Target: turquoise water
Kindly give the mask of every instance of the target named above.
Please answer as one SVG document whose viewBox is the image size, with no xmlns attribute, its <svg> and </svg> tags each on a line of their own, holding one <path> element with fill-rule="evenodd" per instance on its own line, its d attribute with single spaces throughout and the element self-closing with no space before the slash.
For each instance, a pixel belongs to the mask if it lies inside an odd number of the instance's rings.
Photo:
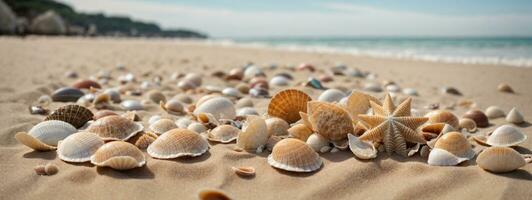
<svg viewBox="0 0 532 200">
<path fill-rule="evenodd" d="M 320 52 L 345 53 L 356 55 L 366 55 L 378 57 L 388 57 L 404 59 L 411 59 L 460 63 L 485 64 L 498 64 L 516 66 L 532 67 L 532 37 L 523 37 L 519 38 L 515 37 L 477 38 L 472 37 L 466 38 L 389 38 L 352 37 L 296 38 L 288 38 L 239 38 L 231 39 L 230 42 L 235 44 L 260 47 L 270 47 L 291 50 L 298 50 Z"/>
</svg>

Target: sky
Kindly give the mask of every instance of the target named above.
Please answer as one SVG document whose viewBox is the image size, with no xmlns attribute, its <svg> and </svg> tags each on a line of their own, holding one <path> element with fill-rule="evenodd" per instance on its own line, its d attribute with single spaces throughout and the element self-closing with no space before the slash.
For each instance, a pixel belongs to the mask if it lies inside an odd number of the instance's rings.
<svg viewBox="0 0 532 200">
<path fill-rule="evenodd" d="M 188 28 L 206 33 L 210 36 L 219 38 L 260 37 L 293 37 L 304 36 L 309 37 L 332 36 L 448 36 L 452 37 L 471 36 L 532 36 L 532 1 L 528 0 L 374 0 L 318 0 L 314 1 L 294 0 L 272 0 L 266 1 L 236 0 L 94 0 L 58 0 L 73 6 L 77 11 L 90 12 L 99 12 L 108 15 L 128 16 L 135 19 L 157 23 L 164 28 Z"/>
</svg>

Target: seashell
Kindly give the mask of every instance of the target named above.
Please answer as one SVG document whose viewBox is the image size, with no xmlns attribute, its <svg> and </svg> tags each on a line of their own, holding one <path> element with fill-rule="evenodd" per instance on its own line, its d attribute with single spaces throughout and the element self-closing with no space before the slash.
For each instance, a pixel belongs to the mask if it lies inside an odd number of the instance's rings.
<svg viewBox="0 0 532 200">
<path fill-rule="evenodd" d="M 354 130 L 350 115 L 342 108 L 334 104 L 323 102 L 314 101 L 310 101 L 308 104 L 308 119 L 312 126 L 312 130 L 314 130 L 319 134 L 332 141 L 346 139 L 348 133 L 353 133 Z"/>
<path fill-rule="evenodd" d="M 479 127 L 481 128 L 489 126 L 489 121 L 487 117 L 482 111 L 478 110 L 471 110 L 467 112 L 461 117 L 471 119 L 476 122 L 477 127 Z"/>
<path fill-rule="evenodd" d="M 236 102 L 235 106 L 236 108 L 253 107 L 254 105 L 252 99 L 248 97 L 245 97 L 240 99 Z"/>
<path fill-rule="evenodd" d="M 477 127 L 475 121 L 471 120 L 473 119 L 465 118 L 463 118 L 459 120 L 459 125 L 460 129 L 465 129 L 469 132 L 472 133 L 477 131 Z"/>
<path fill-rule="evenodd" d="M 178 128 L 186 129 L 193 121 L 190 118 L 182 117 L 184 118 L 180 118 L 176 121 L 176 125 L 178 126 Z"/>
<path fill-rule="evenodd" d="M 93 117 L 94 120 L 97 120 L 104 117 L 114 115 L 119 115 L 113 111 L 109 110 L 101 110 L 97 112 L 96 112 Z"/>
<path fill-rule="evenodd" d="M 134 122 L 142 121 L 141 117 L 138 115 L 136 111 L 128 111 L 123 114 L 121 115 L 120 116 L 130 120 L 131 121 L 136 121 Z"/>
<path fill-rule="evenodd" d="M 122 108 L 126 110 L 143 110 L 144 108 L 144 107 L 140 101 L 134 100 L 124 100 L 126 101 L 122 101 L 121 104 Z"/>
<path fill-rule="evenodd" d="M 308 114 L 303 112 L 299 112 L 301 118 L 301 122 L 306 126 L 313 131 L 315 130 L 312 130 L 312 125 L 310 121 L 309 120 Z"/>
<path fill-rule="evenodd" d="M 90 161 L 90 157 L 103 145 L 104 145 L 104 141 L 99 137 L 95 134 L 90 132 L 80 132 L 73 134 L 61 141 L 58 146 L 57 153 L 58 157 L 62 160 L 68 162 L 73 162 L 77 163 Z"/>
<path fill-rule="evenodd" d="M 279 92 L 273 96 L 268 106 L 268 115 L 274 117 L 278 117 L 282 119 L 291 124 L 299 120 L 300 118 L 299 112 L 307 112 L 307 103 L 312 98 L 302 91 L 294 89 L 286 89 Z"/>
<path fill-rule="evenodd" d="M 209 113 L 199 113 L 197 116 L 197 120 L 202 123 L 204 124 L 217 126 L 218 125 L 221 123 L 211 114 Z"/>
<path fill-rule="evenodd" d="M 323 92 L 322 92 L 318 98 L 318 101 L 329 102 L 338 102 L 347 95 L 343 92 L 337 89 L 328 89 Z"/>
<path fill-rule="evenodd" d="M 150 156 L 154 158 L 163 159 L 171 159 L 184 156 L 189 156 L 193 157 L 201 155 L 208 151 L 209 146 L 207 141 L 203 139 L 200 135 L 192 131 L 185 129 L 179 129 L 174 129 L 164 133 L 155 140 L 152 144 L 148 146 L 147 151 Z"/>
<path fill-rule="evenodd" d="M 272 166 L 276 168 L 281 169 L 288 171 L 299 172 L 311 172 L 317 170 L 321 167 L 323 163 L 321 159 L 317 153 L 309 146 L 304 142 L 296 139 L 288 138 L 280 141 L 274 146 L 272 152 L 268 157 L 268 163 Z"/>
<path fill-rule="evenodd" d="M 52 102 L 52 98 L 50 96 L 46 95 L 43 95 L 39 97 L 37 101 L 38 104 L 42 106 L 46 106 L 50 104 Z"/>
<path fill-rule="evenodd" d="M 72 86 L 73 88 L 80 89 L 86 89 L 95 88 L 100 89 L 102 88 L 100 84 L 98 82 L 91 80 L 82 80 L 75 82 Z"/>
<path fill-rule="evenodd" d="M 334 81 L 334 79 L 331 75 L 327 74 L 322 74 L 324 75 L 320 75 L 319 78 L 320 81 L 325 83 Z"/>
<path fill-rule="evenodd" d="M 462 93 L 457 89 L 453 87 L 442 87 L 441 90 L 442 93 L 445 94 L 451 94 L 453 95 L 462 96 Z"/>
<path fill-rule="evenodd" d="M 98 149 L 91 157 L 91 163 L 97 166 L 102 167 L 109 167 L 118 170 L 126 170 L 144 166 L 146 164 L 146 160 L 143 152 L 138 149 L 135 145 L 126 142 L 120 141 L 114 141 L 105 144 Z"/>
<path fill-rule="evenodd" d="M 500 118 L 500 117 L 504 117 L 505 115 L 504 111 L 500 108 L 496 106 L 489 106 L 485 111 L 486 116 L 491 119 Z"/>
<path fill-rule="evenodd" d="M 287 78 L 283 76 L 274 76 L 269 82 L 270 85 L 275 86 L 288 86 L 290 83 L 290 79 Z"/>
<path fill-rule="evenodd" d="M 428 159 L 428 164 L 430 165 L 445 166 L 456 165 L 464 161 L 472 159 L 475 155 L 475 152 L 472 150 L 471 145 L 465 137 L 461 133 L 457 132 L 449 132 L 437 140 L 433 150 L 430 153 Z"/>
<path fill-rule="evenodd" d="M 229 87 L 224 89 L 223 88 L 222 93 L 223 95 L 231 97 L 237 97 L 241 96 L 241 95 L 240 91 L 235 88 Z"/>
<path fill-rule="evenodd" d="M 185 91 L 197 88 L 198 86 L 196 85 L 192 82 L 188 80 L 182 80 L 178 82 L 177 87 Z"/>
<path fill-rule="evenodd" d="M 357 137 L 351 134 L 348 134 L 349 147 L 350 149 L 357 158 L 366 160 L 367 159 L 371 159 L 376 158 L 378 152 L 374 145 L 372 143 L 364 141 L 361 140 Z"/>
<path fill-rule="evenodd" d="M 203 75 L 196 73 L 188 73 L 184 78 L 184 80 L 188 81 L 192 83 L 196 86 L 201 86 L 202 84 L 202 77 Z"/>
<path fill-rule="evenodd" d="M 294 80 L 293 76 L 291 74 L 284 72 L 280 73 L 279 73 L 274 76 L 281 76 L 286 78 L 290 80 Z"/>
<path fill-rule="evenodd" d="M 143 126 L 139 123 L 135 122 L 121 116 L 111 115 L 112 116 L 107 116 L 97 120 L 88 126 L 86 131 L 94 133 L 101 137 L 104 141 L 115 140 L 126 140 L 132 137 L 143 130 Z"/>
<path fill-rule="evenodd" d="M 154 142 L 157 137 L 157 135 L 153 133 L 149 132 L 142 132 L 138 134 L 128 140 L 128 142 L 133 144 L 140 149 L 146 149 L 150 144 Z"/>
<path fill-rule="evenodd" d="M 311 129 L 304 124 L 296 124 L 287 130 L 289 134 L 289 135 L 302 141 L 306 141 L 308 138 L 313 132 Z"/>
<path fill-rule="evenodd" d="M 251 115 L 246 117 L 246 121 L 243 126 L 242 131 L 238 136 L 237 141 L 237 146 L 247 151 L 256 151 L 261 148 L 266 144 L 269 137 L 267 126 L 265 120 L 258 116 Z"/>
<path fill-rule="evenodd" d="M 529 162 L 530 158 L 527 159 L 522 155 L 513 149 L 508 147 L 489 147 L 481 152 L 478 156 L 476 161 L 479 167 L 487 171 L 495 173 L 501 173 L 513 171 L 517 169 L 526 165 L 527 161 Z"/>
<path fill-rule="evenodd" d="M 218 96 L 207 100 L 203 103 L 199 104 L 198 107 L 194 110 L 194 114 L 197 115 L 200 113 L 209 113 L 213 115 L 216 119 L 234 119 L 236 116 L 236 112 L 233 103 L 228 99 L 224 97 L 220 97 Z"/>
<path fill-rule="evenodd" d="M 124 75 L 122 75 L 117 78 L 119 82 L 123 84 L 128 83 L 136 82 L 136 79 L 134 74 L 130 73 Z"/>
<path fill-rule="evenodd" d="M 46 175 L 45 166 L 46 165 L 41 165 L 43 164 L 39 165 L 38 165 L 34 167 L 34 170 L 36 174 L 40 176 L 45 175 Z"/>
<path fill-rule="evenodd" d="M 193 101 L 192 97 L 188 96 L 190 95 L 182 94 L 178 94 L 176 95 L 170 99 L 172 100 L 176 100 L 182 103 L 187 104 L 191 104 Z"/>
<path fill-rule="evenodd" d="M 506 121 L 511 122 L 509 123 L 519 124 L 524 122 L 524 116 L 514 107 L 508 114 L 506 118 Z"/>
<path fill-rule="evenodd" d="M 46 109 L 41 106 L 29 106 L 30 115 L 31 114 L 47 115 L 49 112 L 50 111 Z"/>
<path fill-rule="evenodd" d="M 374 97 L 361 92 L 356 91 L 352 91 L 350 96 L 348 98 L 346 103 L 345 108 L 348 112 L 350 115 L 353 122 L 358 122 L 358 115 L 367 113 L 370 107 L 370 101 L 377 102 L 381 102 L 376 98 Z"/>
<path fill-rule="evenodd" d="M 235 115 L 240 116 L 255 115 L 259 115 L 257 111 L 256 112 L 255 108 L 251 107 L 243 107 L 245 108 L 241 108 L 237 110 L 237 114 Z"/>
<path fill-rule="evenodd" d="M 215 71 L 212 73 L 211 72 L 211 76 L 218 78 L 222 78 L 226 76 L 226 73 L 222 71 L 217 71 L 219 70 Z"/>
<path fill-rule="evenodd" d="M 357 136 L 358 137 L 364 134 L 369 128 L 361 122 L 360 121 L 355 124 L 354 129 L 353 135 Z"/>
<path fill-rule="evenodd" d="M 349 144 L 348 139 L 341 139 L 343 140 L 331 141 L 330 141 L 333 145 L 335 149 L 342 150 L 346 150 L 349 146 Z"/>
<path fill-rule="evenodd" d="M 494 130 L 492 134 L 487 137 L 486 144 L 493 146 L 505 146 L 509 147 L 512 146 L 516 146 L 521 143 L 525 141 L 527 139 L 527 135 L 526 135 L 520 130 L 513 126 L 509 125 L 502 125 Z"/>
<path fill-rule="evenodd" d="M 385 85 L 386 91 L 390 92 L 391 93 L 397 93 L 401 92 L 401 88 L 397 85 L 393 84 L 388 84 L 390 85 Z"/>
<path fill-rule="evenodd" d="M 203 124 L 195 122 L 192 122 L 187 128 L 187 129 L 195 132 L 199 134 L 199 133 L 203 133 L 203 132 L 207 131 L 207 126 L 206 128 Z"/>
<path fill-rule="evenodd" d="M 284 138 L 282 138 L 278 136 L 273 135 L 271 136 L 270 136 L 266 144 L 266 146 L 267 150 L 271 152 L 273 149 L 273 148 L 277 143 L 283 139 Z"/>
<path fill-rule="evenodd" d="M 248 94 L 250 89 L 250 88 L 247 84 L 243 83 L 238 83 L 240 84 L 237 84 L 235 88 L 240 92 L 243 94 Z"/>
<path fill-rule="evenodd" d="M 268 135 L 271 136 L 276 135 L 274 136 L 288 135 L 288 130 L 290 127 L 290 125 L 284 120 L 280 118 L 274 117 L 273 118 L 269 118 L 265 120 L 267 127 L 268 131 Z"/>
<path fill-rule="evenodd" d="M 505 83 L 501 83 L 497 86 L 497 90 L 500 92 L 509 93 L 514 93 L 514 91 L 511 86 Z"/>
<path fill-rule="evenodd" d="M 314 151 L 319 152 L 324 146 L 328 146 L 329 145 L 329 141 L 324 137 L 318 134 L 312 134 L 307 138 L 306 143 L 306 144 L 310 146 Z"/>
<path fill-rule="evenodd" d="M 247 67 L 246 67 L 243 73 L 243 76 L 244 80 L 249 80 L 255 77 L 264 76 L 264 72 L 257 66 L 252 65 Z"/>
<path fill-rule="evenodd" d="M 263 77 L 254 77 L 256 78 L 252 78 L 249 82 L 249 87 L 252 88 L 256 88 L 269 89 L 269 84 L 267 80 Z"/>
<path fill-rule="evenodd" d="M 45 120 L 57 120 L 64 121 L 72 125 L 76 128 L 79 128 L 86 124 L 88 121 L 92 120 L 94 115 L 93 114 L 90 110 L 84 107 L 77 105 L 68 105 L 59 108 L 46 117 Z"/>
<path fill-rule="evenodd" d="M 255 168 L 251 167 L 232 167 L 232 169 L 237 175 L 246 177 L 250 177 L 255 176 Z"/>
<path fill-rule="evenodd" d="M 430 154 L 431 148 L 429 146 L 425 145 L 421 147 L 420 152 L 420 156 L 423 158 L 428 158 L 429 154 Z"/>
<path fill-rule="evenodd" d="M 445 110 L 436 110 L 428 113 L 424 116 L 429 118 L 428 123 L 445 123 L 451 125 L 453 128 L 458 129 L 459 127 L 459 121 L 457 116 L 450 112 Z"/>
<path fill-rule="evenodd" d="M 111 98 L 109 94 L 105 93 L 101 93 L 101 94 L 96 95 L 93 100 L 92 103 L 93 104 L 98 108 L 100 107 L 104 107 L 109 105 L 111 101 Z M 79 103 L 79 100 L 78 101 Z"/>
<path fill-rule="evenodd" d="M 427 163 L 430 165 L 437 166 L 454 166 L 465 161 L 470 159 L 464 158 L 462 158 L 458 157 L 447 151 L 442 149 L 432 149 L 429 154 Z"/>
<path fill-rule="evenodd" d="M 316 70 L 314 66 L 310 64 L 306 63 L 302 63 L 295 68 L 299 71 L 303 71 L 307 70 L 311 72 L 314 72 Z"/>
<path fill-rule="evenodd" d="M 242 80 L 244 75 L 244 70 L 241 68 L 234 68 L 229 71 L 228 76 L 225 77 L 226 80 Z"/>
<path fill-rule="evenodd" d="M 44 167 L 44 170 L 45 174 L 49 176 L 54 175 L 58 173 L 59 169 L 56 165 L 51 163 L 47 163 Z"/>
<path fill-rule="evenodd" d="M 251 97 L 260 98 L 264 98 L 269 97 L 269 93 L 267 89 L 261 88 L 253 88 L 249 90 L 249 94 Z"/>
<path fill-rule="evenodd" d="M 328 89 L 324 87 L 319 80 L 314 78 L 310 77 L 306 83 L 305 82 L 305 86 L 310 87 L 316 89 L 323 90 Z"/>
<path fill-rule="evenodd" d="M 119 103 L 121 102 L 121 98 L 120 93 L 118 90 L 114 89 L 106 89 L 104 92 L 104 93 L 109 95 L 112 102 L 115 103 Z"/>
<path fill-rule="evenodd" d="M 64 75 L 67 79 L 68 78 L 74 79 L 79 77 L 78 73 L 74 71 L 68 71 L 67 72 L 66 71 Z"/>
<path fill-rule="evenodd" d="M 380 84 L 378 83 L 372 82 L 368 82 L 370 83 L 366 83 L 363 88 L 365 91 L 376 92 L 382 92 L 383 90 Z"/>
<path fill-rule="evenodd" d="M 40 151 L 46 151 L 55 149 L 59 141 L 64 139 L 77 131 L 75 127 L 68 123 L 62 121 L 56 120 L 50 120 L 41 122 L 33 127 L 27 132 L 20 132 L 15 135 L 15 139 L 19 142 L 35 150 Z"/>
<path fill-rule="evenodd" d="M 451 126 L 447 124 L 441 123 L 436 123 L 438 124 L 434 124 L 428 125 L 422 128 L 422 134 L 425 138 L 429 138 L 428 136 L 427 134 L 432 134 L 432 136 L 430 138 L 434 138 L 432 137 L 436 136 L 436 138 L 432 139 L 431 140 L 427 142 L 427 145 L 432 148 L 434 148 L 435 145 L 438 140 L 439 139 L 444 135 L 451 132 L 455 131 L 455 129 Z"/>
<path fill-rule="evenodd" d="M 416 89 L 412 88 L 405 88 L 401 90 L 403 91 L 402 92 L 407 95 L 412 96 L 417 96 L 419 95 Z"/>
<path fill-rule="evenodd" d="M 79 98 L 83 96 L 84 94 L 81 90 L 74 88 L 66 87 L 62 87 L 64 88 L 60 88 L 54 91 L 51 96 L 53 101 L 60 102 L 76 102 Z"/>
<path fill-rule="evenodd" d="M 181 102 L 175 99 L 172 99 L 165 103 L 162 101 L 160 101 L 160 107 L 164 110 L 170 114 L 179 115 L 181 115 L 185 113 L 185 111 L 184 107 Z"/>
<path fill-rule="evenodd" d="M 149 130 L 158 135 L 159 135 L 172 129 L 178 128 L 174 121 L 169 119 L 161 119 L 153 123 L 149 126 Z"/>
<path fill-rule="evenodd" d="M 233 198 L 231 198 L 222 192 L 217 190 L 210 189 L 206 189 L 199 192 L 198 196 L 199 198 L 199 200 L 230 200 Z"/>
<path fill-rule="evenodd" d="M 203 97 L 199 98 L 195 105 L 197 107 L 201 106 L 203 103 L 216 97 L 220 97 L 220 95 L 218 94 L 208 94 L 210 95 L 201 96 Z"/>
<path fill-rule="evenodd" d="M 208 140 L 216 142 L 225 143 L 229 143 L 237 139 L 237 138 L 241 131 L 237 128 L 233 126 L 229 125 L 221 125 L 211 130 L 208 135 Z"/>
<path fill-rule="evenodd" d="M 153 103 L 157 103 L 157 104 L 161 102 L 166 102 L 166 98 L 162 92 L 158 90 L 152 90 L 147 93 L 148 99 L 152 101 Z"/>
</svg>

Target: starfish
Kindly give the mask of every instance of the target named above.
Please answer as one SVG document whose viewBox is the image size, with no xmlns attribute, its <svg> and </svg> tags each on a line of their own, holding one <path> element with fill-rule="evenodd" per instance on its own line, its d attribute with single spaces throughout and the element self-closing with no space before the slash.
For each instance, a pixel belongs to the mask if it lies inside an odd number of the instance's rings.
<svg viewBox="0 0 532 200">
<path fill-rule="evenodd" d="M 396 107 L 393 102 L 389 94 L 387 94 L 382 105 L 370 100 L 371 109 L 372 108 L 375 115 L 359 115 L 359 119 L 371 128 L 359 138 L 362 140 L 367 140 L 375 142 L 383 141 L 386 152 L 390 155 L 394 152 L 406 157 L 408 153 L 406 142 L 420 143 L 424 144 L 426 141 L 421 134 L 419 134 L 415 131 L 418 127 L 426 122 L 429 119 L 425 117 L 413 117 L 410 112 L 411 106 L 411 98 L 406 99 Z"/>
</svg>

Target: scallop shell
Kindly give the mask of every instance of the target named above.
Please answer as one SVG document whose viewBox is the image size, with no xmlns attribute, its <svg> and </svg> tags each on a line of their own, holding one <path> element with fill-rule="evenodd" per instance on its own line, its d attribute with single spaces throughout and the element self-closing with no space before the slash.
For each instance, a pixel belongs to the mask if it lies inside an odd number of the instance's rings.
<svg viewBox="0 0 532 200">
<path fill-rule="evenodd" d="M 477 127 L 475 121 L 471 120 L 473 119 L 465 118 L 463 118 L 459 120 L 459 125 L 460 129 L 465 129 L 469 132 L 472 133 L 477 131 Z"/>
<path fill-rule="evenodd" d="M 350 149 L 357 158 L 366 160 L 367 159 L 371 159 L 376 158 L 378 152 L 374 145 L 372 143 L 364 141 L 361 140 L 357 137 L 351 134 L 348 134 L 349 146 Z"/>
<path fill-rule="evenodd" d="M 443 135 L 437 140 L 435 144 L 434 149 L 441 149 L 446 151 L 450 153 L 459 158 L 463 158 L 468 160 L 473 158 L 475 155 L 475 153 L 472 148 L 470 143 L 469 142 L 463 134 L 458 132 L 450 132 Z"/>
<path fill-rule="evenodd" d="M 170 114 L 179 115 L 181 115 L 185 113 L 185 111 L 184 107 L 180 101 L 175 99 L 172 99 L 165 103 L 162 100 L 160 103 L 160 107 L 164 110 Z"/>
<path fill-rule="evenodd" d="M 500 117 L 504 117 L 505 115 L 504 111 L 500 108 L 496 106 L 489 106 L 485 111 L 486 116 L 491 119 L 500 118 Z"/>
<path fill-rule="evenodd" d="M 174 121 L 169 119 L 161 119 L 157 121 L 149 126 L 149 130 L 158 135 L 159 135 L 172 129 L 178 128 Z"/>
<path fill-rule="evenodd" d="M 467 112 L 461 117 L 472 119 L 474 122 L 475 120 L 476 125 L 481 128 L 489 126 L 489 121 L 487 117 L 482 111 L 478 110 L 471 110 Z"/>
<path fill-rule="evenodd" d="M 278 136 L 283 135 L 288 135 L 288 130 L 290 127 L 290 125 L 284 120 L 280 118 L 274 117 L 273 118 L 269 118 L 265 120 L 267 127 L 268 131 L 268 135 L 270 136 L 274 135 Z"/>
<path fill-rule="evenodd" d="M 233 126 L 229 125 L 222 125 L 215 128 L 209 132 L 208 136 L 208 140 L 216 142 L 227 143 L 229 143 L 237 139 L 237 138 L 241 131 L 237 128 Z"/>
<path fill-rule="evenodd" d="M 268 114 L 273 117 L 278 117 L 286 121 L 291 124 L 299 120 L 300 118 L 299 112 L 307 112 L 307 103 L 312 98 L 302 91 L 294 89 L 287 89 L 279 92 L 272 97 L 270 102 L 268 106 Z"/>
<path fill-rule="evenodd" d="M 139 123 L 134 122 L 130 120 L 120 116 L 113 115 L 111 116 L 107 116 L 95 121 L 94 123 L 90 124 L 86 131 L 94 133 L 101 137 L 104 141 L 113 140 L 126 140 L 132 137 L 136 134 L 143 130 L 143 126 Z"/>
<path fill-rule="evenodd" d="M 53 101 L 62 102 L 76 102 L 79 98 L 83 96 L 84 94 L 81 90 L 74 88 L 67 87 L 63 88 L 60 88 L 53 92 L 51 96 Z"/>
<path fill-rule="evenodd" d="M 318 101 L 329 102 L 339 102 L 342 98 L 346 97 L 346 94 L 343 92 L 337 89 L 328 89 L 323 92 L 322 92 L 318 98 Z"/>
<path fill-rule="evenodd" d="M 221 191 L 211 189 L 207 189 L 199 192 L 198 196 L 199 198 L 199 200 L 230 200 L 232 199 Z"/>
<path fill-rule="evenodd" d="M 354 130 L 350 115 L 342 108 L 331 103 L 322 102 L 314 101 L 310 101 L 308 105 L 309 120 L 312 125 L 312 130 L 314 130 L 319 134 L 330 140 L 339 140 L 346 139 L 348 133 L 353 133 Z"/>
<path fill-rule="evenodd" d="M 267 126 L 265 120 L 258 116 L 251 115 L 247 117 L 246 122 L 243 126 L 242 131 L 239 135 L 237 139 L 237 146 L 247 151 L 256 151 L 261 148 L 266 144 L 269 137 Z"/>
<path fill-rule="evenodd" d="M 126 142 L 120 141 L 114 141 L 105 144 L 98 149 L 91 157 L 91 163 L 97 166 L 104 167 L 108 167 L 119 170 L 126 170 L 141 167 L 146 164 L 146 160 L 143 152 L 138 149 L 135 145 Z"/>
<path fill-rule="evenodd" d="M 302 141 L 296 139 L 288 138 L 280 141 L 273 147 L 272 153 L 268 157 L 268 163 L 273 167 L 289 171 L 298 172 L 311 172 L 317 170 L 322 166 L 323 162 L 319 156 L 312 148 Z"/>
<path fill-rule="evenodd" d="M 513 171 L 519 168 L 524 166 L 527 162 L 523 156 L 513 149 L 508 147 L 489 147 L 481 152 L 478 156 L 476 161 L 479 167 L 485 170 L 495 173 L 501 173 Z"/>
<path fill-rule="evenodd" d="M 93 114 L 90 110 L 84 107 L 77 105 L 68 105 L 59 108 L 46 117 L 45 120 L 57 120 L 64 121 L 72 125 L 76 128 L 79 128 L 85 125 L 88 121 L 92 120 L 94 115 Z"/>
<path fill-rule="evenodd" d="M 505 83 L 500 83 L 502 84 L 499 84 L 497 88 L 499 90 L 497 91 L 508 93 L 514 93 L 514 91 L 511 86 Z"/>
<path fill-rule="evenodd" d="M 255 108 L 251 107 L 243 107 L 245 108 L 241 108 L 237 110 L 237 114 L 235 115 L 240 116 L 255 115 L 259 115 Z"/>
<path fill-rule="evenodd" d="M 97 120 L 104 117 L 114 115 L 119 115 L 113 111 L 109 110 L 101 110 L 97 112 L 96 112 L 93 117 L 94 120 Z"/>
<path fill-rule="evenodd" d="M 348 112 L 350 115 L 353 122 L 358 122 L 358 115 L 361 114 L 366 114 L 370 107 L 370 100 L 376 102 L 380 102 L 379 100 L 374 97 L 361 92 L 353 91 L 352 91 L 351 95 L 348 97 L 345 108 Z"/>
<path fill-rule="evenodd" d="M 254 176 L 256 172 L 254 167 L 232 167 L 232 169 L 236 174 L 240 176 L 249 177 Z"/>
<path fill-rule="evenodd" d="M 523 142 L 527 139 L 527 135 L 526 135 L 521 131 L 513 126 L 509 125 L 502 125 L 493 131 L 493 133 L 487 137 L 486 144 L 493 146 L 515 146 Z"/>
<path fill-rule="evenodd" d="M 207 100 L 199 105 L 199 101 L 198 103 L 198 107 L 194 110 L 194 114 L 197 115 L 200 113 L 209 113 L 213 115 L 217 119 L 234 119 L 236 116 L 236 112 L 233 103 L 228 99 L 224 97 L 220 97 L 218 96 Z"/>
<path fill-rule="evenodd" d="M 208 151 L 209 146 L 207 141 L 203 139 L 200 135 L 192 131 L 185 129 L 174 129 L 164 133 L 155 140 L 147 149 L 148 154 L 153 158 L 164 159 L 171 159 L 184 156 L 189 156 L 193 157 L 201 155 Z"/>
<path fill-rule="evenodd" d="M 302 141 L 306 141 L 311 134 L 313 134 L 313 131 L 304 124 L 296 124 L 287 130 L 289 134 L 289 135 Z"/>
<path fill-rule="evenodd" d="M 307 138 L 306 142 L 314 151 L 319 152 L 324 146 L 328 146 L 329 145 L 329 141 L 325 138 L 322 136 L 318 134 L 312 134 Z"/>
<path fill-rule="evenodd" d="M 145 149 L 152 143 L 156 140 L 158 136 L 156 134 L 149 132 L 142 132 L 138 134 L 137 134 L 133 137 L 127 141 L 133 144 L 140 149 Z"/>
<path fill-rule="evenodd" d="M 157 103 L 157 104 L 161 102 L 166 102 L 166 98 L 162 92 L 158 90 L 152 90 L 147 93 L 148 99 L 152 101 L 153 103 Z"/>
<path fill-rule="evenodd" d="M 73 134 L 68 137 L 60 142 L 58 146 L 57 153 L 58 157 L 63 161 L 79 163 L 80 162 L 85 162 L 90 161 L 90 157 L 103 145 L 104 145 L 104 141 L 94 133 L 86 132 L 80 132 Z"/>
<path fill-rule="evenodd" d="M 511 122 L 509 123 L 519 124 L 524 122 L 524 116 L 514 107 L 508 114 L 506 118 L 506 121 Z"/>
<path fill-rule="evenodd" d="M 42 151 L 55 150 L 59 141 L 64 139 L 73 133 L 77 132 L 76 128 L 70 124 L 62 121 L 56 120 L 48 120 L 40 123 L 31 128 L 28 132 L 20 132 L 15 135 L 15 139 L 19 142 L 35 150 Z"/>
<path fill-rule="evenodd" d="M 425 117 L 427 117 L 430 119 L 426 122 L 431 123 L 445 123 L 451 125 L 453 128 L 458 129 L 459 127 L 459 121 L 458 117 L 449 111 L 443 110 L 435 110 L 437 111 L 432 111 L 426 114 Z"/>
<path fill-rule="evenodd" d="M 134 100 L 124 100 L 126 101 L 122 101 L 121 104 L 122 108 L 126 110 L 143 110 L 144 108 L 144 107 L 140 101 Z"/>
<path fill-rule="evenodd" d="M 95 88 L 100 89 L 101 87 L 101 86 L 98 82 L 91 80 L 80 80 L 73 84 L 72 87 L 78 89 L 86 89 Z"/>
</svg>

